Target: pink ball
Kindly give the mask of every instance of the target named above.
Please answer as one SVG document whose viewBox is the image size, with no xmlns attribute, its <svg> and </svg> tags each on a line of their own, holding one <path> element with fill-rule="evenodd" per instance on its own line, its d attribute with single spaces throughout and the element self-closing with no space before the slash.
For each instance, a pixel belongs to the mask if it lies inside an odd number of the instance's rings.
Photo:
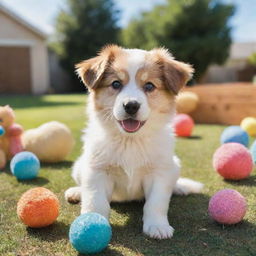
<svg viewBox="0 0 256 256">
<path fill-rule="evenodd" d="M 219 191 L 210 199 L 208 209 L 209 214 L 211 218 L 218 222 L 222 224 L 235 224 L 241 221 L 245 215 L 246 214 L 247 206 L 246 200 L 240 193 L 235 190 L 231 189 L 224 189 Z"/>
<path fill-rule="evenodd" d="M 193 120 L 189 115 L 185 114 L 178 114 L 174 117 L 173 122 L 174 132 L 175 132 L 177 136 L 184 137 L 186 137 L 191 136 L 194 125 L 194 121 Z"/>
<path fill-rule="evenodd" d="M 253 169 L 253 162 L 252 157 L 248 149 L 244 146 L 238 143 L 226 143 L 219 147 L 214 154 L 213 159 L 213 166 L 216 171 L 222 176 L 226 179 L 234 180 L 238 180 L 243 179 L 249 176 Z"/>
</svg>

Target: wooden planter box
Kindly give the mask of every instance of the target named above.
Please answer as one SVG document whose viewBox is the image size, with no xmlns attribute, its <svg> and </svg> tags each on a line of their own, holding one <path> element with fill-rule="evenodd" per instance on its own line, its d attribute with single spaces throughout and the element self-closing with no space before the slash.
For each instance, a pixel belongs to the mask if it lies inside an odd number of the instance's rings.
<svg viewBox="0 0 256 256">
<path fill-rule="evenodd" d="M 249 116 L 253 116 L 256 117 L 256 86 L 249 83 L 234 83 L 232 84 L 221 84 L 201 85 L 192 87 L 188 87 L 184 90 L 189 91 L 196 93 L 199 97 L 199 104 L 197 108 L 191 115 L 196 123 L 216 124 L 239 125 L 242 119 Z"/>
</svg>

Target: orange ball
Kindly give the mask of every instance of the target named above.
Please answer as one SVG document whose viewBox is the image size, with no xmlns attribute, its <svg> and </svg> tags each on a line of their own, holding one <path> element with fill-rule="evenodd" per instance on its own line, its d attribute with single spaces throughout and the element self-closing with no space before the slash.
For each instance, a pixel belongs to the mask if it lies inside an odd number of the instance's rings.
<svg viewBox="0 0 256 256">
<path fill-rule="evenodd" d="M 29 190 L 23 194 L 18 202 L 17 209 L 17 213 L 22 222 L 26 225 L 33 228 L 38 228 L 45 227 L 52 224 L 57 218 L 59 214 L 59 201 L 57 197 L 54 193 L 47 189 L 42 187 L 34 188 Z"/>
</svg>

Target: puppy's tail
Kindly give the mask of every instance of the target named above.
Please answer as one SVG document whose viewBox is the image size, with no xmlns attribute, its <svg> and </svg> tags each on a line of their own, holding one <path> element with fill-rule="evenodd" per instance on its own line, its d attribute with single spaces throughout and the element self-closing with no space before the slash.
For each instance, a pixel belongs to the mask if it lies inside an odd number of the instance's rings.
<svg viewBox="0 0 256 256">
<path fill-rule="evenodd" d="M 177 195 L 187 195 L 193 193 L 200 193 L 202 190 L 204 186 L 202 183 L 195 181 L 192 180 L 187 178 L 179 178 L 175 186 L 173 193 Z"/>
</svg>

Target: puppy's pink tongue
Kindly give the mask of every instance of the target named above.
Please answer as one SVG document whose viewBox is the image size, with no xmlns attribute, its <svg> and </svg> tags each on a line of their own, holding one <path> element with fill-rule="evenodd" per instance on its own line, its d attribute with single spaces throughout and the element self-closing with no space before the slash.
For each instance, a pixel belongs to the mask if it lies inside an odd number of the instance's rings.
<svg viewBox="0 0 256 256">
<path fill-rule="evenodd" d="M 135 132 L 140 128 L 141 124 L 141 122 L 137 120 L 131 119 L 127 119 L 122 121 L 121 120 L 121 124 L 124 130 L 128 132 Z"/>
</svg>

